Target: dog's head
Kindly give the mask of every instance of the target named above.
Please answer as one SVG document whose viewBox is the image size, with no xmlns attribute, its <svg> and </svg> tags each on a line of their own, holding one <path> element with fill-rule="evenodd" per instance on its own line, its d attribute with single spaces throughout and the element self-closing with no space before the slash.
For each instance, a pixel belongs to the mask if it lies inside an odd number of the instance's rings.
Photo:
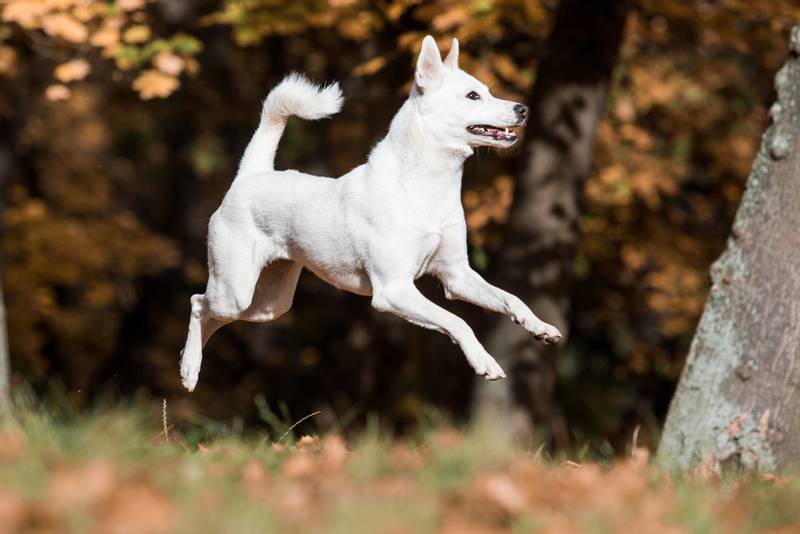
<svg viewBox="0 0 800 534">
<path fill-rule="evenodd" d="M 458 67 L 459 46 L 457 40 L 453 39 L 450 51 L 443 62 L 434 39 L 430 35 L 423 39 L 421 51 L 417 61 L 414 86 L 412 92 L 417 104 L 417 108 L 427 127 L 432 129 L 448 143 L 468 145 L 472 147 L 483 146 L 510 147 L 517 141 L 517 134 L 510 129 L 522 125 L 527 121 L 528 108 L 522 104 L 493 97 L 487 86 Z"/>
</svg>

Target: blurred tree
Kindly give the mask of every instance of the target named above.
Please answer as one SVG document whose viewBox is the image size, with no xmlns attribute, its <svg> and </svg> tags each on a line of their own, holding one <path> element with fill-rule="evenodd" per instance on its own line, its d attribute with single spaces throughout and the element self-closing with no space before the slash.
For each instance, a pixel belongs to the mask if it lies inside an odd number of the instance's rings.
<svg viewBox="0 0 800 534">
<path fill-rule="evenodd" d="M 578 245 L 583 186 L 590 172 L 597 126 L 604 111 L 610 82 L 630 5 L 626 1 L 606 0 L 588 3 L 577 0 L 563 0 L 559 7 L 545 57 L 540 63 L 534 88 L 528 103 L 532 111 L 525 135 L 526 155 L 516 183 L 514 198 L 505 232 L 505 240 L 495 277 L 498 284 L 520 297 L 544 320 L 555 325 L 568 335 L 572 266 Z M 533 341 L 525 331 L 506 321 L 500 321 L 491 334 L 487 348 L 506 370 L 509 379 L 499 384 L 480 384 L 477 394 L 478 409 L 499 416 L 511 414 L 517 432 L 529 433 L 534 424 L 546 429 L 560 447 L 566 444 L 568 436 L 563 418 L 554 404 L 555 361 L 560 347 L 544 347 Z"/>
<path fill-rule="evenodd" d="M 2 281 L 0 281 L 0 412 L 3 408 L 4 404 L 8 397 L 10 381 L 10 360 L 7 337 L 7 327 L 5 307 L 2 288 Z"/>
<path fill-rule="evenodd" d="M 762 470 L 772 470 L 796 463 L 800 453 L 800 397 L 796 395 L 800 379 L 800 334 L 798 328 L 800 293 L 800 131 L 800 26 L 795 26 L 790 39 L 791 57 L 775 76 L 776 101 L 770 109 L 771 124 L 764 135 L 724 252 L 711 268 L 711 290 L 667 419 L 659 451 L 661 461 L 686 468 L 701 462 L 728 464 Z"/>
</svg>

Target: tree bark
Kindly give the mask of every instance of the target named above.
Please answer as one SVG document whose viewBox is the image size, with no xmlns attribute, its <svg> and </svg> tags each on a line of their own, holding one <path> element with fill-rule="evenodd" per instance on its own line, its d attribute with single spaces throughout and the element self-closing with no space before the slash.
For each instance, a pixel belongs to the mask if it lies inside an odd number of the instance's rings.
<svg viewBox="0 0 800 534">
<path fill-rule="evenodd" d="M 10 378 L 10 361 L 7 337 L 6 317 L 5 310 L 2 287 L 2 281 L 0 281 L 0 412 L 2 412 L 9 396 Z"/>
<path fill-rule="evenodd" d="M 678 386 L 670 407 L 658 453 L 659 460 L 666 465 L 688 468 L 700 462 L 717 468 L 729 465 L 761 470 L 781 469 L 800 459 L 800 265 L 800 58 L 800 25 L 791 34 L 791 57 L 775 76 L 777 100 L 770 110 L 771 125 L 766 129 L 724 252 L 711 268 L 711 289 Z"/>
<path fill-rule="evenodd" d="M 579 235 L 579 220 L 584 182 L 589 172 L 597 125 L 603 114 L 609 85 L 623 33 L 629 2 L 614 0 L 581 1 L 563 0 L 559 7 L 545 56 L 540 64 L 529 104 L 532 115 L 526 130 L 526 156 L 517 181 L 498 270 L 494 277 L 497 284 L 519 296 L 544 320 L 554 324 L 567 335 L 571 271 Z M 509 378 L 498 383 L 481 383 L 476 392 L 476 407 L 480 414 L 509 421 L 518 435 L 528 435 L 535 424 L 538 431 L 547 430 L 557 446 L 566 444 L 568 437 L 565 425 L 554 402 L 555 359 L 562 346 L 545 348 L 533 341 L 525 331 L 507 321 L 498 323 L 489 336 L 487 348 L 505 369 Z"/>
</svg>

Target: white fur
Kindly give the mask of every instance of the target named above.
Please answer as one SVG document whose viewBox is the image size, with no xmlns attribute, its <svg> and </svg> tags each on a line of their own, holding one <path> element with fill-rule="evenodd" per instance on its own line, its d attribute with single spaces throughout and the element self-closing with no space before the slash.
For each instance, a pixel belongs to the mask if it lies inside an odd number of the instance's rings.
<svg viewBox="0 0 800 534">
<path fill-rule="evenodd" d="M 188 336 L 181 360 L 181 381 L 190 392 L 197 384 L 204 344 L 217 328 L 235 320 L 262 322 L 273 320 L 290 309 L 300 270 L 305 267 L 337 288 L 372 297 L 373 308 L 400 316 L 412 323 L 444 333 L 459 345 L 476 373 L 492 380 L 506 376 L 462 319 L 423 297 L 413 281 L 427 272 L 442 280 L 447 298 L 464 300 L 508 316 L 540 340 L 550 344 L 561 339 L 558 329 L 538 319 L 520 299 L 487 283 L 468 263 L 466 226 L 461 201 L 462 165 L 476 146 L 511 146 L 515 140 L 499 140 L 468 132 L 467 126 L 479 124 L 510 128 L 523 122 L 514 102 L 494 98 L 483 84 L 458 68 L 458 45 L 455 39 L 444 64 L 432 37 L 424 38 L 411 95 L 395 116 L 385 138 L 372 150 L 367 162 L 337 179 L 315 176 L 292 170 L 273 171 L 274 154 L 289 114 L 315 120 L 339 111 L 343 99 L 336 84 L 321 89 L 299 75 L 290 75 L 270 92 L 265 102 L 260 124 L 245 152 L 237 176 L 209 224 L 208 246 L 209 278 L 205 294 L 192 295 Z M 478 101 L 465 97 L 473 90 L 481 97 Z"/>
</svg>

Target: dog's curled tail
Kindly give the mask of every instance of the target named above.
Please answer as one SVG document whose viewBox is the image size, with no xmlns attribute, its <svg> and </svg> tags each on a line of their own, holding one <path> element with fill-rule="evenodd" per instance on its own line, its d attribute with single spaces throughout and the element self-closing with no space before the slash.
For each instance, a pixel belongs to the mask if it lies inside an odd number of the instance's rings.
<svg viewBox="0 0 800 534">
<path fill-rule="evenodd" d="M 264 101 L 260 123 L 242 158 L 237 176 L 273 170 L 274 166 L 274 159 L 279 141 L 283 133 L 288 118 L 293 115 L 308 120 L 318 120 L 337 113 L 341 109 L 343 98 L 338 82 L 322 87 L 315 84 L 301 74 L 293 73 L 287 76 L 276 86 L 272 89 Z"/>
</svg>

